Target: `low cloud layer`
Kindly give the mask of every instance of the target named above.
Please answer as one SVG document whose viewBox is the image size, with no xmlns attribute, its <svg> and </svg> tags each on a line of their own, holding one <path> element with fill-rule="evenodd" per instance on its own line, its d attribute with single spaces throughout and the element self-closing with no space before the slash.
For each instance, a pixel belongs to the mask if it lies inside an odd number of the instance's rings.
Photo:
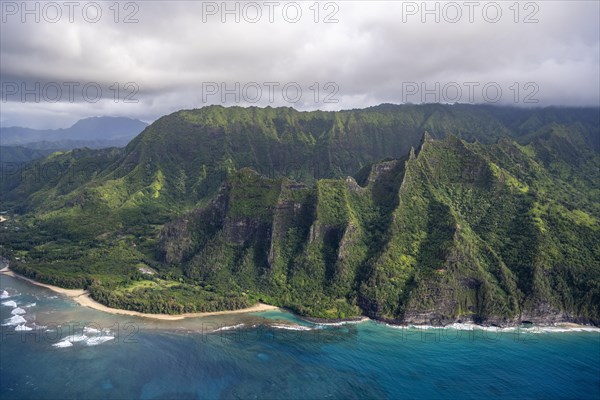
<svg viewBox="0 0 600 400">
<path fill-rule="evenodd" d="M 83 117 L 99 115 L 127 116 L 149 121 L 182 108 L 197 108 L 209 104 L 291 106 L 302 110 L 321 109 L 330 110 L 372 106 L 384 102 L 400 103 L 443 102 L 514 104 L 521 106 L 598 106 L 600 102 L 599 2 L 592 1 L 512 2 L 375 2 L 371 1 L 333 2 L 118 2 L 76 2 L 71 7 L 62 2 L 0 2 L 2 9 L 0 69 L 2 86 L 1 126 L 64 127 Z"/>
</svg>

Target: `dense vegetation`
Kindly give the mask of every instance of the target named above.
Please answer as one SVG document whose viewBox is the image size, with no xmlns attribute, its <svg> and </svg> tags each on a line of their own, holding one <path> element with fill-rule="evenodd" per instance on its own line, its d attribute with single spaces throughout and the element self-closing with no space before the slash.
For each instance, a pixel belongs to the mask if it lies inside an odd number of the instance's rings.
<svg viewBox="0 0 600 400">
<path fill-rule="evenodd" d="M 4 171 L 12 167 L 19 166 L 33 160 L 45 157 L 54 152 L 56 150 L 34 149 L 21 146 L 6 146 L 0 145 L 0 167 Z"/>
<path fill-rule="evenodd" d="M 94 298 L 110 306 L 149 312 L 173 313 L 241 308 L 260 300 L 292 309 L 303 315 L 326 318 L 347 318 L 363 314 L 395 322 L 445 323 L 456 320 L 496 323 L 572 321 L 600 322 L 600 206 L 598 201 L 600 123 L 598 109 L 548 109 L 532 110 L 458 105 L 384 106 L 341 112 L 300 112 L 287 108 L 225 108 L 216 106 L 183 111 L 158 119 L 124 149 L 80 150 L 54 154 L 2 179 L 2 202 L 11 212 L 11 219 L 2 223 L 2 254 L 11 257 L 11 268 L 34 278 L 67 287 L 88 287 Z"/>
</svg>

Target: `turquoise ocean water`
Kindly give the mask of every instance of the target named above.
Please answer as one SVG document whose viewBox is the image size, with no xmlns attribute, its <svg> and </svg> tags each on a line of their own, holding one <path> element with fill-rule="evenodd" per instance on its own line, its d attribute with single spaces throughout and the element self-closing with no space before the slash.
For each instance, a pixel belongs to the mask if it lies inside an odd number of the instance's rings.
<svg viewBox="0 0 600 400">
<path fill-rule="evenodd" d="M 390 398 L 394 399 L 461 398 L 509 399 L 522 398 L 600 398 L 600 333 L 596 331 L 564 332 L 539 329 L 495 330 L 421 329 L 392 327 L 371 321 L 333 326 L 319 326 L 305 322 L 288 313 L 276 311 L 164 322 L 140 318 L 111 315 L 82 307 L 50 291 L 7 276 L 0 276 L 0 320 L 2 324 L 0 340 L 0 399 L 40 398 L 55 399 L 185 399 L 258 398 L 315 399 Z"/>
</svg>

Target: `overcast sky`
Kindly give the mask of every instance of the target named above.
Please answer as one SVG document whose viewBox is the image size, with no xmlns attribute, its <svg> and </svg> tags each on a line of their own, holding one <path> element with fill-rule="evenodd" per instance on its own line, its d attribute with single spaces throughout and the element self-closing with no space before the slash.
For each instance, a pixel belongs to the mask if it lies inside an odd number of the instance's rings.
<svg viewBox="0 0 600 400">
<path fill-rule="evenodd" d="M 150 122 L 161 116 L 185 108 L 198 108 L 208 104 L 290 106 L 302 110 L 323 109 L 330 110 L 366 107 L 386 102 L 397 103 L 445 102 L 512 104 L 523 106 L 598 106 L 600 102 L 599 1 L 555 1 L 519 2 L 428 2 L 425 9 L 422 2 L 392 1 L 283 2 L 227 2 L 228 14 L 220 2 L 167 1 L 127 2 L 75 2 L 70 7 L 62 1 L 22 3 L 2 0 L 0 78 L 2 86 L 0 125 L 45 128 L 67 127 L 80 118 L 99 115 L 128 116 Z"/>
</svg>

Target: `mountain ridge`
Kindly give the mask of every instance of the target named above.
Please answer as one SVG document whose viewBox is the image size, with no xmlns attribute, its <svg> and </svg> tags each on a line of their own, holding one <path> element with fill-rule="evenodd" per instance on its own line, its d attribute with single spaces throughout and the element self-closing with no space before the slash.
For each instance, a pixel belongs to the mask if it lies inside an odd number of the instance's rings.
<svg viewBox="0 0 600 400">
<path fill-rule="evenodd" d="M 335 112 L 298 112 L 292 109 L 270 109 L 210 106 L 199 110 L 183 110 L 159 119 L 122 149 L 72 151 L 42 160 L 41 165 L 59 164 L 68 170 L 87 172 L 37 181 L 32 170 L 25 170 L 20 179 L 3 179 L 3 201 L 25 215 L 14 221 L 21 233 L 12 232 L 3 251 L 10 256 L 21 255 L 28 263 L 14 263 L 15 270 L 53 283 L 89 287 L 94 298 L 108 305 L 150 312 L 183 312 L 242 307 L 258 300 L 292 309 L 302 315 L 330 319 L 355 317 L 364 314 L 387 322 L 444 324 L 468 319 L 478 323 L 507 325 L 525 321 L 548 323 L 563 321 L 598 323 L 600 303 L 600 256 L 597 248 L 600 210 L 596 201 L 599 159 L 597 149 L 589 143 L 598 137 L 597 110 L 521 110 L 475 106 L 386 106 L 382 109 Z M 140 266 L 150 266 L 160 273 L 155 279 L 139 273 Z M 69 248 L 74 256 L 63 258 Z"/>
</svg>

